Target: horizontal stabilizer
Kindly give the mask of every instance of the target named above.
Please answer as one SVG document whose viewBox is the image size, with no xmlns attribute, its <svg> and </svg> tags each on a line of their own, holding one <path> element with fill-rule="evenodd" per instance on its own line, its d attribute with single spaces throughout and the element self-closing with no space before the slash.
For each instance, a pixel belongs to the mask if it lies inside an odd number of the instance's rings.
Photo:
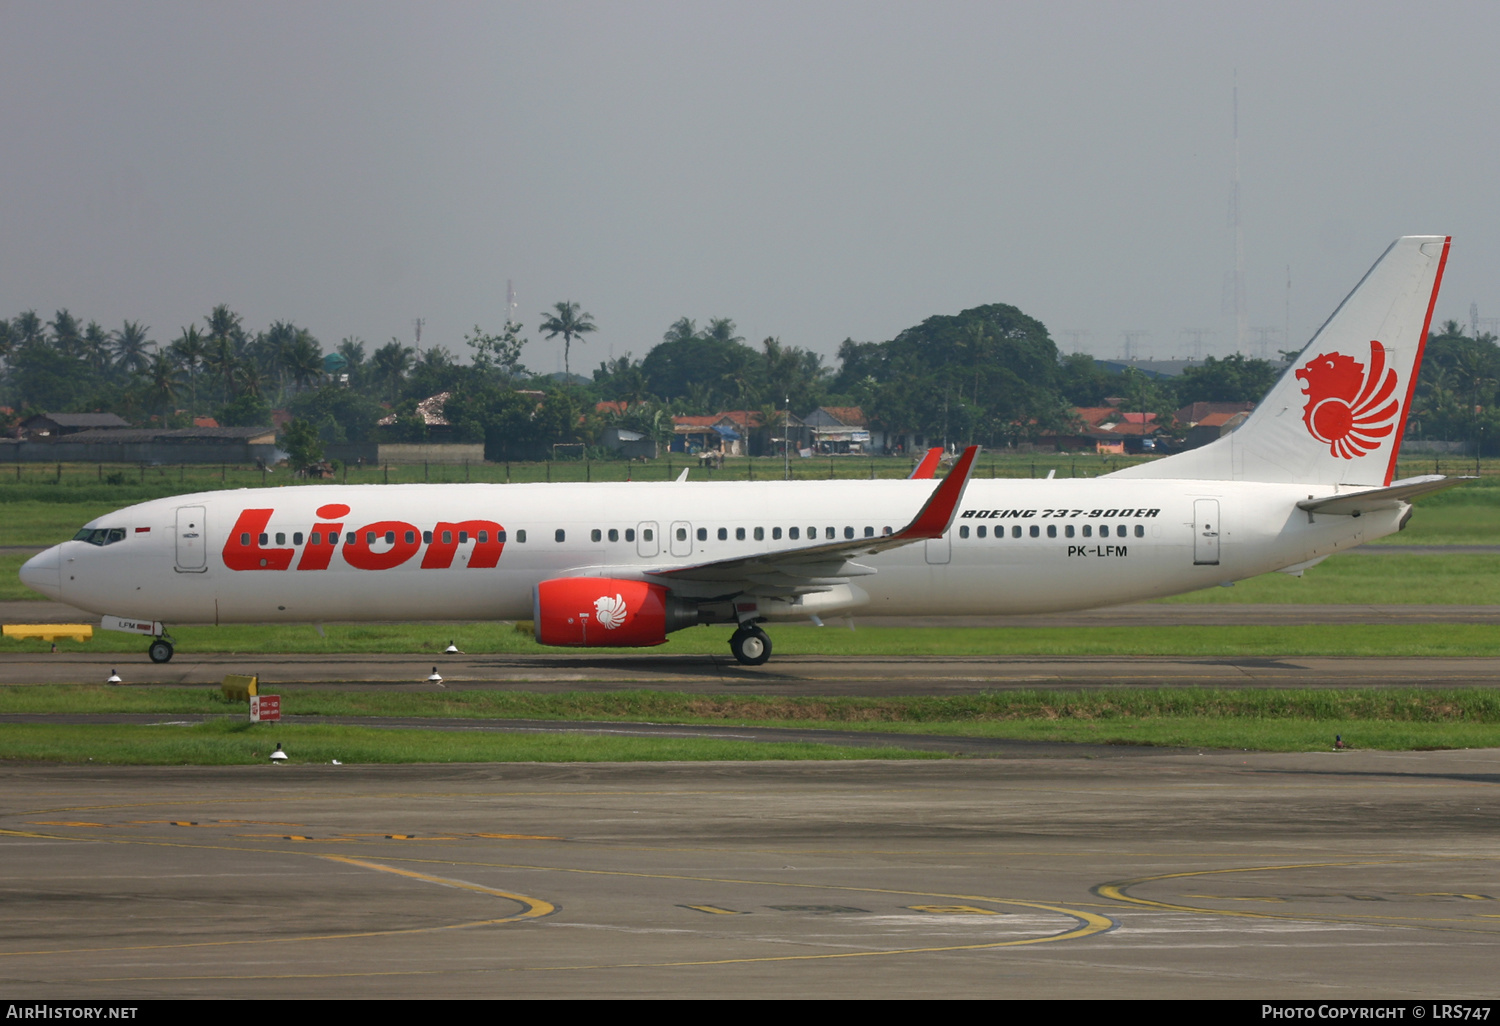
<svg viewBox="0 0 1500 1026">
<path fill-rule="evenodd" d="M 1364 513 L 1393 509 L 1417 497 L 1441 491 L 1474 479 L 1470 477 L 1450 477 L 1442 475 L 1428 475 L 1396 481 L 1389 487 L 1351 492 L 1297 502 L 1298 508 L 1318 514 L 1359 516 Z"/>
</svg>

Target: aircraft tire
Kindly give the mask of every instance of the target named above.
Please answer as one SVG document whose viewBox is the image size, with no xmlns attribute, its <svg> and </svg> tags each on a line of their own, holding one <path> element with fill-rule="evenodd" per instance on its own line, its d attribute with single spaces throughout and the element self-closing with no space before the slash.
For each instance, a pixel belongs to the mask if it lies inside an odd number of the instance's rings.
<svg viewBox="0 0 1500 1026">
<path fill-rule="evenodd" d="M 148 654 L 152 662 L 160 664 L 169 662 L 174 654 L 174 646 L 169 642 L 160 639 L 152 642 L 148 649 Z"/>
<path fill-rule="evenodd" d="M 768 635 L 758 627 L 742 630 L 737 630 L 729 642 L 731 650 L 738 662 L 744 665 L 756 666 L 764 664 L 770 657 L 772 650 L 772 644 Z"/>
</svg>

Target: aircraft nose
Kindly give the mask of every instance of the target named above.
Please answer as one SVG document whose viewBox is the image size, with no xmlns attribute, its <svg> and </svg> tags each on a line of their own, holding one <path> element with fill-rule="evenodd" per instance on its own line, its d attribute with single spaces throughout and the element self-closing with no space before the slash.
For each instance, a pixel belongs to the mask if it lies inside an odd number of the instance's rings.
<svg viewBox="0 0 1500 1026">
<path fill-rule="evenodd" d="M 22 583 L 33 590 L 54 601 L 61 601 L 61 565 L 60 546 L 53 546 L 25 561 L 19 573 Z"/>
</svg>

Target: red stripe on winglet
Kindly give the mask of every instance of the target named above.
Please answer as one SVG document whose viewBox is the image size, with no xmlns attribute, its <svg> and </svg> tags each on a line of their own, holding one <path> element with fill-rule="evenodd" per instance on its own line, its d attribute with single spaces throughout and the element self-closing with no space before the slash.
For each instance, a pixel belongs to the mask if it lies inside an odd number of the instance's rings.
<svg viewBox="0 0 1500 1026">
<path fill-rule="evenodd" d="M 1404 433 L 1406 418 L 1409 414 L 1439 290 L 1443 276 L 1451 242 L 1451 236 L 1446 236 L 1444 242 L 1432 292 L 1418 345 L 1418 350 L 1409 382 L 1405 400 L 1398 418 L 1399 428 L 1393 441 L 1390 459 L 1383 485 L 1389 486 L 1393 478 Z"/>
<path fill-rule="evenodd" d="M 919 464 L 909 476 L 909 479 L 933 479 L 943 451 L 939 446 L 927 450 Z"/>
<path fill-rule="evenodd" d="M 969 446 L 948 475 L 944 478 L 912 523 L 900 533 L 909 538 L 937 538 L 942 536 L 951 523 L 979 452 L 980 446 Z"/>
</svg>

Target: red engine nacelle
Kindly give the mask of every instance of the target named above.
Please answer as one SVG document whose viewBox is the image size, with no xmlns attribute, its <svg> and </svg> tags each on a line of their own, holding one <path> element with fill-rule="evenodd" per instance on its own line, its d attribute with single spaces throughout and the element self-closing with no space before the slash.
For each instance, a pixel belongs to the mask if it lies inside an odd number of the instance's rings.
<svg viewBox="0 0 1500 1026">
<path fill-rule="evenodd" d="M 617 647 L 643 647 L 664 644 L 668 633 L 697 623 L 697 607 L 673 596 L 667 587 L 642 581 L 581 577 L 546 580 L 537 585 L 534 594 L 535 636 L 540 643 L 555 646 Z"/>
</svg>

